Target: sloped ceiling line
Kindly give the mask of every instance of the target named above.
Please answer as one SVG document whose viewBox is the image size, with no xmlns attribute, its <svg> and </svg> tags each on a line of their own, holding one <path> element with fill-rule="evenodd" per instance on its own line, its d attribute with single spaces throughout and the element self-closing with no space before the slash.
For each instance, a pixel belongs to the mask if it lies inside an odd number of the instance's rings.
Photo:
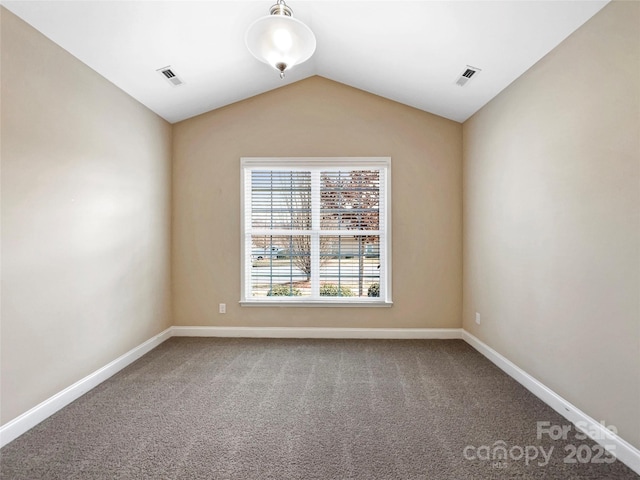
<svg viewBox="0 0 640 480">
<path fill-rule="evenodd" d="M 273 0 L 259 1 L 64 1 L 2 1 L 4 6 L 100 74 L 168 121 L 173 123 L 306 78 L 317 75 L 459 122 L 467 119 L 607 4 L 608 0 L 582 1 L 363 1 L 289 0 L 295 16 L 310 26 L 317 37 L 317 51 L 310 60 L 293 68 L 282 81 L 275 70 L 253 58 L 244 45 L 244 33 L 253 20 L 266 15 Z M 483 72 L 461 89 L 455 82 L 466 65 L 476 65 Z M 157 70 L 168 65 L 178 73 L 184 84 L 177 89 L 159 76 Z"/>
</svg>

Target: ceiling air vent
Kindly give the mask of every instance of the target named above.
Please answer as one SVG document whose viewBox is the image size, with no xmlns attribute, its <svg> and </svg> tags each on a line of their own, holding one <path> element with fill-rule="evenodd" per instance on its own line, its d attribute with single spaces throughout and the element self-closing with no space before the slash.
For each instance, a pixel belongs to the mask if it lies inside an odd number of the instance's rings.
<svg viewBox="0 0 640 480">
<path fill-rule="evenodd" d="M 482 70 L 475 67 L 467 66 L 463 72 L 459 76 L 455 84 L 461 87 L 466 85 L 470 79 L 471 80 L 475 76 Z"/>
<path fill-rule="evenodd" d="M 171 85 L 175 86 L 179 86 L 184 83 L 172 70 L 169 66 L 157 70 Z"/>
</svg>

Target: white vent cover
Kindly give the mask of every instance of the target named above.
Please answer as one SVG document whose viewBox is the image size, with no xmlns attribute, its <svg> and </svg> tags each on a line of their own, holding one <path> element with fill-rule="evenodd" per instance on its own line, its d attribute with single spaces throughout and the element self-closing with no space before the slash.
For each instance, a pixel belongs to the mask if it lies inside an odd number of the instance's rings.
<svg viewBox="0 0 640 480">
<path fill-rule="evenodd" d="M 481 71 L 481 69 L 467 65 L 464 71 L 461 73 L 456 81 L 456 85 L 460 86 L 464 86 L 475 76 Z"/>
<path fill-rule="evenodd" d="M 157 70 L 168 82 L 174 86 L 179 86 L 184 83 L 172 70 L 170 66 L 168 66 Z"/>
</svg>

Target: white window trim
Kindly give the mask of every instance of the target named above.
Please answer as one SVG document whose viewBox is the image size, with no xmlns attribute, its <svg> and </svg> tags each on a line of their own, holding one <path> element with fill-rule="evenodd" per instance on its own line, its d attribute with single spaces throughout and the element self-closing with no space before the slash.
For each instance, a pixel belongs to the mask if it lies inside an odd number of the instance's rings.
<svg viewBox="0 0 640 480">
<path fill-rule="evenodd" d="M 391 229 L 391 157 L 241 157 L 241 293 L 240 306 L 301 307 L 392 307 L 392 282 L 391 259 L 392 246 Z M 246 261 L 247 243 L 245 208 L 251 204 L 251 191 L 245 187 L 247 183 L 247 177 L 254 168 L 289 171 L 294 170 L 308 171 L 308 169 L 329 168 L 339 168 L 337 167 L 360 169 L 385 169 L 384 188 L 385 193 L 383 203 L 380 207 L 384 211 L 385 217 L 383 228 L 379 233 L 384 236 L 386 247 L 380 250 L 381 276 L 380 274 L 381 296 L 368 298 L 354 298 L 346 300 L 342 297 L 325 297 L 321 300 L 315 299 L 302 300 L 298 297 L 285 297 L 247 298 L 246 293 L 250 291 L 251 263 Z"/>
</svg>

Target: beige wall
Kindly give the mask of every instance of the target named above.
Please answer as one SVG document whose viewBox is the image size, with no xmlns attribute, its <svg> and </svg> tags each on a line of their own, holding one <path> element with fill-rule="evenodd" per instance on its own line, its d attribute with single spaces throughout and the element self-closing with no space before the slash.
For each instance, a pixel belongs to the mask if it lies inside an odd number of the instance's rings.
<svg viewBox="0 0 640 480">
<path fill-rule="evenodd" d="M 2 147 L 2 303 L 1 308 L 2 424 L 25 411 L 171 325 L 171 297 L 175 325 L 372 327 L 461 327 L 465 328 L 593 417 L 616 426 L 624 438 L 640 448 L 640 195 L 639 4 L 615 1 L 462 126 L 458 124 L 318 77 L 312 78 L 170 126 L 4 9 L 2 13 Z M 393 160 L 393 285 L 395 305 L 391 308 L 314 308 L 240 307 L 240 160 L 241 156 L 391 156 Z M 171 204 L 173 209 L 173 248 L 169 251 Z M 170 253 L 173 267 L 173 296 L 169 293 Z M 228 314 L 218 314 L 218 303 L 227 303 Z M 482 326 L 473 322 L 475 311 L 482 313 Z"/>
<path fill-rule="evenodd" d="M 461 125 L 319 77 L 308 79 L 174 125 L 173 220 L 174 324 L 179 325 L 359 327 L 461 327 Z M 244 156 L 392 156 L 393 308 L 314 308 L 240 307 L 240 159 Z M 227 303 L 227 314 L 218 314 L 218 303 Z"/>
<path fill-rule="evenodd" d="M 614 1 L 464 124 L 464 328 L 597 420 L 615 425 L 623 438 L 640 448 L 640 33 L 640 3 Z M 474 323 L 475 311 L 482 314 L 480 327 Z"/>
<path fill-rule="evenodd" d="M 1 356 L 2 424 L 13 418 L 137 346 L 170 325 L 169 283 L 170 227 L 171 126 L 1 7 L 1 93 L 2 255 Z"/>
</svg>

